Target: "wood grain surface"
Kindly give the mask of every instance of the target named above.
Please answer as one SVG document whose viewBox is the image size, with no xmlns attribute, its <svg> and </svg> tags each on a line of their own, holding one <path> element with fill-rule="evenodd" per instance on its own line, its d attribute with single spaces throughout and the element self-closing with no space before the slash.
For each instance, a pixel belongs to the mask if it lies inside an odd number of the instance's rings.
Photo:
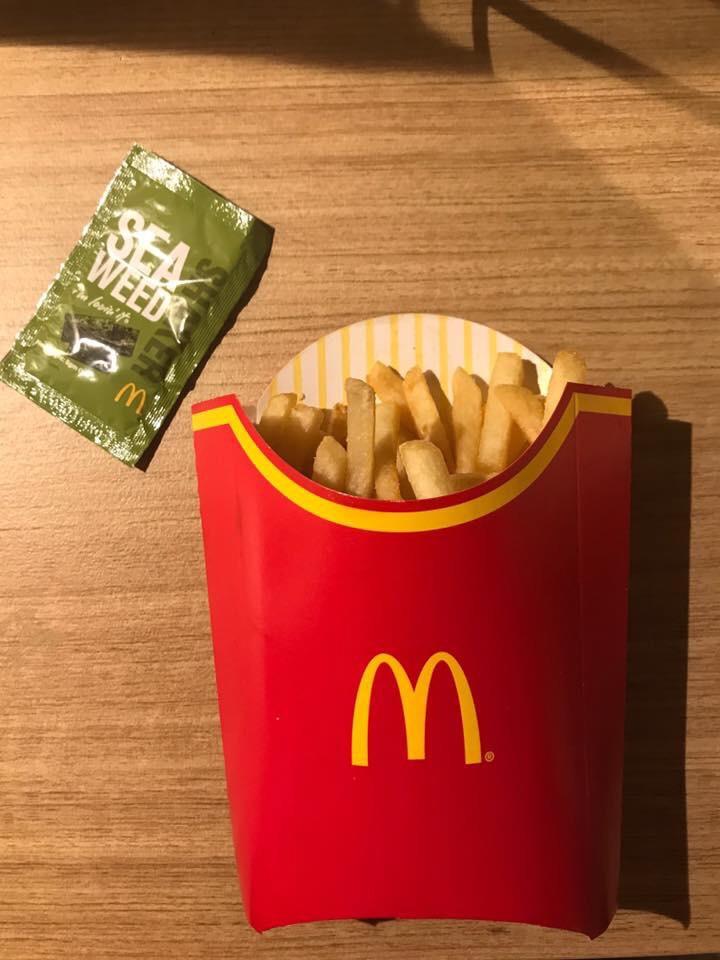
<svg viewBox="0 0 720 960">
<path fill-rule="evenodd" d="M 495 325 L 546 356 L 564 344 L 586 353 L 595 379 L 630 386 L 637 393 L 625 824 L 620 913 L 598 941 L 528 927 L 462 922 L 343 922 L 254 933 L 244 921 L 234 870 L 216 704 L 187 398 L 146 473 L 126 468 L 10 389 L 0 388 L 0 954 L 4 960 L 172 960 L 581 957 L 704 952 L 720 950 L 720 547 L 718 542 L 720 239 L 720 4 L 711 0 L 508 0 L 488 4 L 457 0 L 285 0 L 274 2 L 35 3 L 0 4 L 0 347 L 6 349 L 72 245 L 125 151 L 136 140 L 173 160 L 276 226 L 275 247 L 259 290 L 207 364 L 192 400 L 232 391 L 251 403 L 282 363 L 318 335 L 347 322 L 396 310 L 447 312 Z"/>
</svg>

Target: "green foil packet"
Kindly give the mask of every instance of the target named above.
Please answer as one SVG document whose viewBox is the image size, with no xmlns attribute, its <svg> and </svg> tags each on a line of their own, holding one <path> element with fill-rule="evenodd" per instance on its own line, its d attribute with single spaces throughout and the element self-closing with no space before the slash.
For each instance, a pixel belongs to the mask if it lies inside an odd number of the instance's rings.
<svg viewBox="0 0 720 960">
<path fill-rule="evenodd" d="M 216 341 L 233 307 L 242 299 L 270 249 L 273 229 L 162 158 L 136 145 L 132 148 L 109 185 L 89 225 L 37 307 L 37 311 L 0 364 L 1 379 L 127 464 L 135 465 L 150 444 L 194 371 Z"/>
</svg>

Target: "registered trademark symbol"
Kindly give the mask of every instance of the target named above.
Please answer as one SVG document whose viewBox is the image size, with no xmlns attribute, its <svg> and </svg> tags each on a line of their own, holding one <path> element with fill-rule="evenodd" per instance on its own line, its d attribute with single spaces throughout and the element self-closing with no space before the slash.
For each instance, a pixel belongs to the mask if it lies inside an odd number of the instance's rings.
<svg viewBox="0 0 720 960">
<path fill-rule="evenodd" d="M 490 762 L 494 761 L 495 757 L 495 755 L 493 751 L 487 751 L 484 755 L 484 759 L 486 762 Z"/>
</svg>

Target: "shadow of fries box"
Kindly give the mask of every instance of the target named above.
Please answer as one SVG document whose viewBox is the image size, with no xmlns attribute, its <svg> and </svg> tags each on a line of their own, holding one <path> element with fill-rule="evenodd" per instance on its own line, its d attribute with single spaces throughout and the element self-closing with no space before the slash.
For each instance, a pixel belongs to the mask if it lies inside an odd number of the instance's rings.
<svg viewBox="0 0 720 960">
<path fill-rule="evenodd" d="M 250 923 L 259 930 L 295 922 L 342 918 L 471 918 L 529 923 L 600 935 L 615 912 L 619 857 L 624 703 L 631 421 L 629 391 L 571 384 L 539 439 L 507 471 L 476 489 L 434 500 L 400 503 L 361 500 L 320 487 L 288 467 L 264 442 L 232 394 L 193 406 L 194 437 L 219 701 L 233 833 L 244 901 Z M 479 325 L 445 317 L 398 315 L 348 327 L 313 345 L 279 374 L 269 391 L 295 389 L 322 406 L 340 399 L 345 375 L 363 376 L 375 357 L 404 370 L 415 361 L 436 371 L 444 385 L 457 362 L 487 377 L 497 350 L 515 350 L 536 364 L 541 390 L 547 386 L 548 365 L 509 338 Z"/>
</svg>

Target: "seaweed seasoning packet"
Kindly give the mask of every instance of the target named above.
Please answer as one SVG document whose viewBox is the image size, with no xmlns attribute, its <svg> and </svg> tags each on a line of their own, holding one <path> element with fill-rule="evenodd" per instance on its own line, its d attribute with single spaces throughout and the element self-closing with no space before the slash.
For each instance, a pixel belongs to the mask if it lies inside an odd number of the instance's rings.
<svg viewBox="0 0 720 960">
<path fill-rule="evenodd" d="M 60 272 L 38 304 L 37 311 L 0 364 L 0 378 L 124 462 L 134 465 L 149 445 L 191 375 L 213 344 L 233 306 L 239 301 L 271 247 L 272 229 L 162 158 L 136 145 L 132 148 L 109 185 L 93 217 Z"/>
</svg>

